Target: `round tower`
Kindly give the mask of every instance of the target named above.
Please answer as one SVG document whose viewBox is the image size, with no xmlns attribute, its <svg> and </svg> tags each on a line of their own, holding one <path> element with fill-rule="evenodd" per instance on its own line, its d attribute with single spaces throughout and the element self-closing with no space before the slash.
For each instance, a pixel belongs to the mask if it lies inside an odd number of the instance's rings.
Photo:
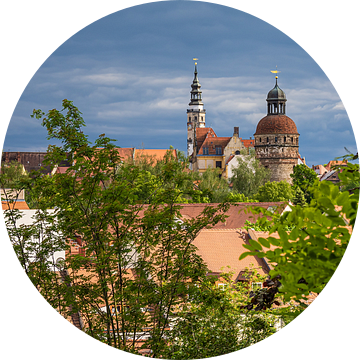
<svg viewBox="0 0 360 360">
<path fill-rule="evenodd" d="M 262 165 L 271 170 L 271 176 L 270 181 L 280 181 L 285 180 L 291 184 L 291 179 L 290 175 L 293 171 L 294 166 L 298 165 L 299 149 L 299 134 L 294 121 L 285 114 L 287 100 L 284 91 L 277 85 L 278 77 L 276 76 L 276 83 L 274 88 L 270 90 L 267 96 L 267 115 L 259 121 L 254 135 L 255 141 L 255 148 L 256 158 L 260 161 Z"/>
</svg>

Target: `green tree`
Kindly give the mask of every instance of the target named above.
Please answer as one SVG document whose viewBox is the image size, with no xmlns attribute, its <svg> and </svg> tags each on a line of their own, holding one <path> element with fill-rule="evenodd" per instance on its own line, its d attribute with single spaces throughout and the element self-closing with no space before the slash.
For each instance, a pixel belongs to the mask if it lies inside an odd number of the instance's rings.
<svg viewBox="0 0 360 360">
<path fill-rule="evenodd" d="M 243 254 L 240 259 L 250 254 L 255 254 L 260 257 L 266 257 L 275 268 L 270 272 L 271 277 L 281 276 L 281 285 L 280 291 L 284 294 L 286 301 L 291 299 L 304 300 L 311 292 L 319 293 L 329 281 L 340 262 L 349 242 L 355 221 L 358 204 L 359 188 L 354 189 L 350 194 L 347 190 L 341 193 L 338 186 L 326 181 L 322 182 L 315 181 L 312 187 L 308 189 L 312 195 L 312 199 L 309 205 L 305 207 L 299 205 L 291 206 L 291 211 L 287 212 L 282 215 L 274 214 L 261 208 L 253 209 L 253 213 L 261 213 L 265 215 L 258 220 L 259 224 L 272 226 L 268 233 L 277 232 L 280 238 L 270 237 L 266 239 L 261 237 L 258 241 L 250 240 L 248 245 L 244 245 L 250 252 Z M 359 164 L 353 164 L 350 168 L 343 171 L 340 175 L 341 181 L 340 185 L 359 181 Z M 290 225 L 294 227 L 288 231 Z"/>
<path fill-rule="evenodd" d="M 311 169 L 305 165 L 303 164 L 299 164 L 301 165 L 296 165 L 293 170 L 293 173 L 291 174 L 290 175 L 292 179 L 292 184 L 294 188 L 299 187 L 302 191 L 308 204 L 309 203 L 312 197 L 312 195 L 310 189 L 314 184 L 317 180 L 317 174 Z"/>
<path fill-rule="evenodd" d="M 292 203 L 295 205 L 306 206 L 307 204 L 304 193 L 299 187 L 295 187 L 293 199 L 292 197 Z"/>
<path fill-rule="evenodd" d="M 278 182 L 268 182 L 263 185 L 259 187 L 257 194 L 253 196 L 257 201 L 262 202 L 272 202 L 289 201 L 293 196 L 293 191 L 291 186 L 288 182 L 284 181 Z"/>
<path fill-rule="evenodd" d="M 63 110 L 52 109 L 46 114 L 39 110 L 34 111 L 33 117 L 41 119 L 48 132 L 50 140 L 57 140 L 61 145 L 50 145 L 46 158 L 46 165 L 56 166 L 70 154 L 72 166 L 63 174 L 56 174 L 52 177 L 34 173 L 31 182 L 24 181 L 21 187 L 30 189 L 36 196 L 38 213 L 43 223 L 49 223 L 45 237 L 39 239 L 34 235 L 42 223 L 35 221 L 33 225 L 28 227 L 19 226 L 16 217 L 21 215 L 17 212 L 7 212 L 9 234 L 17 254 L 27 274 L 44 297 L 67 318 L 79 315 L 83 323 L 83 330 L 91 336 L 114 347 L 136 353 L 144 349 L 151 350 L 151 357 L 161 357 L 167 346 L 169 322 L 183 302 L 183 297 L 189 283 L 194 285 L 206 280 L 207 269 L 192 243 L 201 229 L 212 226 L 223 219 L 228 205 L 222 204 L 217 207 L 207 207 L 196 219 L 180 220 L 180 207 L 178 203 L 184 181 L 188 180 L 186 173 L 177 171 L 179 164 L 168 158 L 157 166 L 158 177 L 154 184 L 148 170 L 129 163 L 122 162 L 115 147 L 110 139 L 101 134 L 92 146 L 82 130 L 85 125 L 80 112 L 71 101 L 63 100 Z M 63 239 L 74 242 L 81 241 L 85 253 L 68 253 L 64 261 L 55 273 L 49 258 L 54 249 L 70 249 Z M 151 194 L 150 204 L 138 200 Z M 144 186 L 149 186 L 147 194 L 143 194 Z M 157 184 L 157 179 L 162 179 L 161 187 Z M 50 215 L 48 208 L 56 209 Z"/>
<path fill-rule="evenodd" d="M 244 194 L 236 192 L 237 191 L 232 191 L 230 192 L 229 192 L 225 199 L 226 202 L 232 202 L 230 203 L 239 202 L 258 202 L 257 200 L 248 198 Z"/>
<path fill-rule="evenodd" d="M 226 180 L 222 178 L 220 172 L 219 174 L 219 169 L 208 168 L 203 174 L 193 173 L 194 181 L 198 184 L 197 186 L 203 197 L 202 202 L 220 203 L 224 201 L 228 196 L 230 191 L 229 186 Z"/>
<path fill-rule="evenodd" d="M 166 358 L 177 359 L 197 359 L 218 356 L 242 349 L 266 338 L 275 332 L 275 325 L 281 320 L 269 311 L 254 311 L 252 306 L 248 306 L 247 301 L 251 292 L 251 284 L 265 281 L 265 276 L 261 276 L 255 269 L 251 268 L 246 270 L 244 275 L 249 281 L 236 283 L 231 279 L 232 273 L 224 273 L 220 275 L 220 279 L 209 278 L 198 286 L 191 289 L 189 300 L 173 320 L 173 329 L 169 338 L 169 346 L 164 354 Z"/>
<path fill-rule="evenodd" d="M 254 155 L 243 155 L 242 157 L 238 157 L 238 163 L 237 167 L 233 168 L 233 177 L 229 180 L 232 182 L 234 190 L 245 195 L 247 197 L 251 197 L 258 192 L 259 187 L 263 185 L 270 180 L 271 171 L 260 164 L 260 162 L 256 159 Z"/>
<path fill-rule="evenodd" d="M 1 188 L 5 189 L 6 188 L 10 189 L 16 187 L 19 182 L 20 181 L 27 176 L 26 172 L 22 164 L 16 161 L 12 161 L 8 163 L 4 162 L 1 165 Z"/>
</svg>

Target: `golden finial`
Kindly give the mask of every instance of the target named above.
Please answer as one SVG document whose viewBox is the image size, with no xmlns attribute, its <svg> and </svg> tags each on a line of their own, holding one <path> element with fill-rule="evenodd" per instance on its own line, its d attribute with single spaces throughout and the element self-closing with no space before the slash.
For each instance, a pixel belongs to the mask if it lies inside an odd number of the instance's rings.
<svg viewBox="0 0 360 360">
<path fill-rule="evenodd" d="M 195 61 L 199 60 L 197 58 L 193 58 L 194 62 Z M 195 62 L 195 65 L 197 65 L 197 62 Z"/>
<path fill-rule="evenodd" d="M 271 72 L 276 74 L 281 72 L 282 71 L 278 71 L 277 68 L 277 64 L 276 66 L 276 70 L 271 70 Z M 278 76 L 275 76 L 275 79 L 278 79 Z"/>
</svg>

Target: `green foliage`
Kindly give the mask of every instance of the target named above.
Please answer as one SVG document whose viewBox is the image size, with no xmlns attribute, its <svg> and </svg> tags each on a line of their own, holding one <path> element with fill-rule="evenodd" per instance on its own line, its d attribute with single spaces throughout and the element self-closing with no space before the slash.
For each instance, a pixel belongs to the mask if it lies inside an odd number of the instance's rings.
<svg viewBox="0 0 360 360">
<path fill-rule="evenodd" d="M 253 269 L 248 269 L 244 275 L 250 282 L 235 282 L 231 280 L 232 273 L 222 273 L 219 280 L 222 284 L 217 284 L 214 279 L 209 279 L 196 286 L 191 286 L 191 300 L 178 312 L 173 320 L 173 329 L 169 338 L 170 345 L 164 354 L 166 358 L 177 359 L 196 359 L 217 356 L 239 350 L 264 339 L 275 332 L 275 324 L 280 322 L 280 317 L 273 316 L 269 311 L 260 312 L 247 309 L 245 305 L 250 293 L 249 283 L 256 282 L 262 282 L 266 279 Z"/>
<path fill-rule="evenodd" d="M 202 195 L 202 202 L 219 203 L 224 202 L 230 192 L 229 187 L 227 181 L 223 178 L 221 176 L 218 169 L 207 168 L 205 172 L 200 175 L 197 173 L 193 173 L 194 179 L 198 185 L 198 189 Z"/>
<path fill-rule="evenodd" d="M 239 202 L 241 203 L 246 202 L 246 203 L 253 202 L 258 202 L 257 200 L 251 199 L 245 196 L 244 194 L 236 192 L 237 191 L 232 191 L 230 192 L 229 192 L 225 199 L 226 202 L 236 203 Z"/>
<path fill-rule="evenodd" d="M 295 205 L 304 206 L 308 205 L 307 204 L 304 193 L 299 187 L 295 187 L 294 194 L 293 198 L 292 199 L 292 203 Z"/>
<path fill-rule="evenodd" d="M 305 207 L 298 205 L 292 206 L 290 212 L 286 212 L 280 217 L 262 208 L 253 208 L 252 211 L 257 214 L 262 214 L 261 223 L 271 227 L 269 233 L 277 232 L 280 239 L 271 236 L 267 238 L 267 242 L 276 248 L 270 249 L 262 238 L 258 242 L 254 241 L 245 247 L 250 251 L 247 255 L 256 253 L 259 257 L 266 257 L 275 268 L 270 272 L 271 276 L 281 276 L 282 287 L 280 289 L 285 296 L 286 301 L 292 298 L 299 300 L 303 299 L 311 293 L 319 293 L 329 281 L 340 262 L 349 242 L 355 221 L 358 203 L 358 189 L 351 194 L 346 191 L 341 193 L 338 186 L 326 181 L 322 182 L 315 181 L 313 186 L 309 190 L 313 197 L 310 204 Z M 358 165 L 354 165 L 353 172 L 343 172 L 341 176 L 343 182 L 360 178 Z M 289 226 L 294 226 L 290 232 Z M 242 257 L 246 256 L 246 252 Z"/>
<path fill-rule="evenodd" d="M 25 170 L 22 164 L 16 161 L 13 161 L 8 163 L 4 162 L 1 165 L 0 184 L 2 189 L 9 189 L 16 188 L 21 180 L 22 180 L 27 177 L 26 171 Z"/>
<path fill-rule="evenodd" d="M 293 196 L 293 191 L 291 186 L 288 182 L 284 181 L 278 182 L 268 182 L 261 186 L 260 186 L 256 195 L 254 195 L 254 199 L 260 202 L 272 202 L 289 201 Z"/>
<path fill-rule="evenodd" d="M 38 173 L 22 183 L 21 187 L 31 189 L 38 209 L 32 225 L 19 226 L 21 213 L 12 209 L 6 212 L 9 235 L 17 255 L 25 271 L 44 298 L 66 318 L 80 316 L 83 322 L 83 331 L 96 339 L 114 347 L 138 354 L 143 349 L 151 350 L 151 357 L 164 357 L 169 344 L 169 324 L 183 311 L 184 297 L 195 295 L 187 287 L 194 288 L 197 283 L 203 290 L 208 283 L 207 269 L 192 243 L 201 230 L 224 220 L 229 205 L 223 204 L 213 207 L 208 207 L 195 219 L 180 219 L 179 198 L 196 194 L 192 180 L 183 169 L 183 162 L 172 159 L 170 154 L 151 169 L 144 164 L 140 166 L 122 161 L 112 140 L 101 134 L 92 146 L 82 131 L 84 124 L 79 112 L 70 101 L 64 99 L 62 111 L 52 110 L 45 114 L 37 109 L 33 115 L 41 120 L 48 130 L 49 138 L 59 140 L 62 146 L 51 145 L 46 156 L 46 165 L 55 166 L 65 159 L 70 151 L 72 166 L 64 173 L 57 173 L 51 177 Z M 59 265 L 53 262 L 52 253 L 57 250 L 67 250 L 66 260 Z M 249 331 L 246 345 L 253 343 L 270 333 L 259 329 L 256 338 Z M 75 242 L 81 241 L 83 252 L 78 253 L 64 243 L 64 239 Z M 225 326 L 225 322 L 219 318 L 221 301 L 217 305 L 216 317 L 219 325 Z M 207 301 L 218 295 L 219 291 L 215 289 L 206 294 Z M 205 320 L 199 317 L 194 326 L 201 329 Z M 230 335 L 234 325 L 230 325 L 226 335 Z M 220 351 L 228 352 L 224 345 Z M 141 338 L 145 341 L 138 345 Z"/>
<path fill-rule="evenodd" d="M 310 189 L 318 180 L 317 179 L 317 174 L 311 169 L 305 165 L 304 164 L 300 164 L 295 166 L 291 175 L 293 188 L 296 189 L 296 187 L 300 188 L 304 194 L 307 203 L 310 203 L 312 196 Z"/>
<path fill-rule="evenodd" d="M 233 184 L 233 189 L 238 192 L 243 194 L 247 197 L 251 197 L 258 192 L 259 187 L 263 185 L 270 180 L 270 170 L 263 167 L 260 163 L 255 157 L 255 155 L 251 155 L 245 156 L 238 157 L 238 166 L 235 168 L 233 168 L 233 176 L 230 180 Z"/>
</svg>

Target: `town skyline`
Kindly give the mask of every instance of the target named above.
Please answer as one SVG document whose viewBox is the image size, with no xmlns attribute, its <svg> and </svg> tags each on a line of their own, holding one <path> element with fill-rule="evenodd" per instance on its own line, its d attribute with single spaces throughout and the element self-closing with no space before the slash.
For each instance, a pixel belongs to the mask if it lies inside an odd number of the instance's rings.
<svg viewBox="0 0 360 360">
<path fill-rule="evenodd" d="M 166 149 L 171 146 L 186 153 L 186 117 L 194 68 L 194 57 L 198 58 L 199 81 L 202 86 L 204 107 L 207 111 L 206 126 L 212 127 L 218 136 L 231 136 L 235 126 L 240 127 L 240 137 L 248 139 L 254 135 L 257 124 L 266 114 L 266 96 L 275 84 L 275 76 L 270 72 L 276 68 L 280 71 L 278 82 L 287 97 L 287 115 L 296 123 L 300 137 L 300 155 L 305 158 L 308 165 L 323 164 L 346 153 L 344 147 L 356 152 L 355 140 L 350 122 L 341 100 L 327 77 L 309 55 L 287 36 L 268 24 L 247 14 L 230 8 L 199 2 L 164 2 L 143 5 L 112 14 L 90 25 L 73 36 L 49 56 L 28 84 L 15 109 L 4 142 L 3 151 L 45 151 L 49 143 L 39 121 L 30 118 L 33 108 L 40 109 L 46 112 L 53 108 L 60 109 L 63 98 L 72 100 L 82 113 L 87 126 L 84 130 L 92 141 L 102 133 L 115 140 L 119 147 L 158 148 Z M 201 41 L 195 49 L 192 42 L 194 30 Z M 208 23 L 214 24 L 213 28 L 208 28 Z M 196 30 L 190 26 L 195 22 Z"/>
</svg>

